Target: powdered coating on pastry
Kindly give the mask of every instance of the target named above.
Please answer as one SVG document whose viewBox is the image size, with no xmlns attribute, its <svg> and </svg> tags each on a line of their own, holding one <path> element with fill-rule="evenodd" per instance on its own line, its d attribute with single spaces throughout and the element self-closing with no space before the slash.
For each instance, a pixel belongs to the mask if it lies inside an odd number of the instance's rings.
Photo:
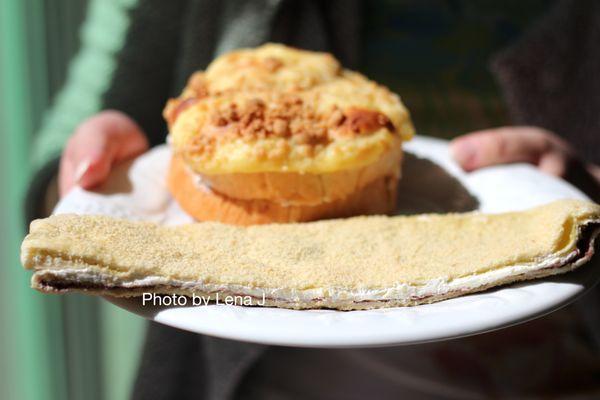
<svg viewBox="0 0 600 400">
<path fill-rule="evenodd" d="M 176 227 L 163 227 L 148 223 L 128 221 L 99 216 L 58 215 L 32 222 L 31 231 L 22 244 L 22 261 L 25 267 L 35 269 L 34 287 L 43 290 L 84 290 L 91 270 L 102 283 L 110 283 L 106 277 L 112 277 L 112 285 L 91 287 L 89 291 L 119 295 L 134 295 L 155 286 L 163 293 L 189 291 L 191 287 L 203 291 L 220 290 L 227 294 L 245 288 L 245 293 L 269 293 L 276 305 L 291 307 L 327 307 L 348 309 L 352 303 L 363 304 L 355 308 L 365 308 L 365 293 L 380 293 L 370 306 L 378 306 L 420 303 L 459 295 L 503 283 L 567 271 L 587 260 L 577 246 L 584 225 L 600 221 L 600 206 L 582 201 L 564 200 L 526 211 L 493 215 L 474 213 L 401 217 L 365 217 L 297 224 L 279 224 L 245 227 L 237 227 L 214 223 L 202 223 Z M 153 278 L 147 285 L 127 287 L 126 282 Z M 401 288 L 436 288 L 429 295 Z M 454 285 L 466 280 L 481 279 L 479 285 Z M 309 301 L 298 297 L 298 293 L 319 293 Z M 497 274 L 497 279 L 481 280 L 486 274 Z M 446 285 L 443 291 L 436 282 Z"/>
<path fill-rule="evenodd" d="M 364 166 L 374 161 L 385 151 L 398 142 L 394 137 L 410 138 L 414 131 L 407 111 L 397 96 L 384 87 L 370 81 L 360 74 L 344 70 L 330 54 L 305 51 L 274 44 L 268 44 L 258 48 L 238 50 L 219 57 L 203 72 L 195 73 L 179 98 L 170 100 L 163 112 L 171 131 L 174 150 L 183 156 L 193 169 L 199 173 L 271 172 L 294 171 L 320 173 Z"/>
</svg>

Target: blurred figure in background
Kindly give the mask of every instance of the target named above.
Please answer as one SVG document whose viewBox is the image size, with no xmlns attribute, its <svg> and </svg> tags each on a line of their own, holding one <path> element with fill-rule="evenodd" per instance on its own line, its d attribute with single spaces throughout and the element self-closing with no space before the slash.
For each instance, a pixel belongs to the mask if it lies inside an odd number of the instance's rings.
<svg viewBox="0 0 600 400">
<path fill-rule="evenodd" d="M 453 157 L 468 171 L 495 164 L 527 161 L 545 172 L 571 180 L 599 202 L 600 120 L 600 50 L 600 3 L 588 1 L 474 3 L 465 1 L 295 1 L 141 0 L 130 9 L 116 1 L 98 1 L 85 26 L 91 32 L 103 32 L 103 41 L 84 40 L 77 65 L 48 115 L 33 151 L 40 169 L 29 189 L 28 218 L 44 216 L 44 201 L 57 192 L 63 197 L 75 184 L 91 190 L 105 180 L 114 165 L 137 156 L 166 138 L 161 112 L 167 98 L 179 92 L 190 73 L 203 68 L 218 54 L 239 47 L 254 47 L 270 40 L 312 50 L 333 52 L 344 64 L 386 85 L 402 96 L 420 133 L 453 139 Z M 597 317 L 598 294 L 594 291 L 574 305 L 539 320 L 489 334 L 447 342 L 398 348 L 346 350 L 322 350 L 268 347 L 201 336 L 151 324 L 133 397 L 141 399 L 204 398 L 210 399 L 367 398 L 463 398 L 533 396 L 578 396 L 592 398 L 600 396 L 600 322 Z M 77 104 L 84 97 L 88 106 Z"/>
</svg>

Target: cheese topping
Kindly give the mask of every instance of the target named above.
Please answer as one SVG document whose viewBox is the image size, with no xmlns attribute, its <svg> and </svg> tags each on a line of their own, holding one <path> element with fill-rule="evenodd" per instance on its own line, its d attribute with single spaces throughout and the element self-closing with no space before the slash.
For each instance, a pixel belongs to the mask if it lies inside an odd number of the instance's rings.
<svg viewBox="0 0 600 400">
<path fill-rule="evenodd" d="M 410 138 L 414 132 L 408 113 L 397 95 L 357 73 L 342 69 L 338 62 L 329 54 L 304 51 L 269 43 L 256 49 L 244 49 L 221 56 L 212 63 L 205 72 L 197 72 L 192 76 L 180 97 L 169 101 L 163 113 L 170 127 L 174 150 L 181 155 L 195 172 L 208 174 L 266 172 L 295 172 L 322 173 L 362 167 L 376 161 L 384 152 Z"/>
</svg>

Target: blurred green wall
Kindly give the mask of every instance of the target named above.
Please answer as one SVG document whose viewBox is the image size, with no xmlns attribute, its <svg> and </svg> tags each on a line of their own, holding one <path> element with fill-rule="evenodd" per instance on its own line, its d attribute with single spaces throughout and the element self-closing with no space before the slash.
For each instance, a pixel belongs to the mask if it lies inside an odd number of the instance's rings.
<svg viewBox="0 0 600 400">
<path fill-rule="evenodd" d="M 62 84 L 67 73 L 69 59 L 77 52 L 79 41 L 79 26 L 86 13 L 87 1 L 69 0 L 0 0 L 0 278 L 0 399 L 128 399 L 131 384 L 139 358 L 139 350 L 143 339 L 144 321 L 101 300 L 77 295 L 61 296 L 42 295 L 29 288 L 30 273 L 23 271 L 18 258 L 20 243 L 25 233 L 23 215 L 23 198 L 31 172 L 29 165 L 29 149 L 31 141 L 42 120 L 43 113 Z"/>
</svg>

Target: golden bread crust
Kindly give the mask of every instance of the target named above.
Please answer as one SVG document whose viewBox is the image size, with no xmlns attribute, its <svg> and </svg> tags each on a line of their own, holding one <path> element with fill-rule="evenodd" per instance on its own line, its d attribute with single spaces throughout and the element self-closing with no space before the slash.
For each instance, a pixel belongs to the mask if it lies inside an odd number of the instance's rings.
<svg viewBox="0 0 600 400">
<path fill-rule="evenodd" d="M 281 172 L 237 173 L 221 174 L 203 174 L 202 179 L 211 188 L 232 198 L 246 200 L 267 200 L 287 205 L 310 206 L 333 202 L 348 197 L 378 179 L 389 177 L 400 178 L 401 171 L 402 151 L 400 139 L 396 138 L 375 162 L 362 167 L 318 174 L 313 173 Z"/>
<path fill-rule="evenodd" d="M 198 72 L 191 77 L 181 96 L 168 102 L 164 114 L 170 128 L 171 141 L 175 152 L 181 155 L 195 172 L 205 174 L 294 171 L 316 173 L 331 172 L 349 168 L 359 168 L 375 161 L 396 138 L 409 139 L 414 131 L 407 111 L 396 94 L 356 73 L 344 70 L 331 55 L 294 49 L 280 45 L 268 44 L 255 49 L 246 49 L 229 53 L 216 59 L 205 72 Z"/>
<path fill-rule="evenodd" d="M 283 205 L 277 202 L 266 200 L 239 200 L 219 193 L 202 184 L 179 157 L 175 156 L 171 161 L 167 178 L 167 184 L 172 195 L 185 212 L 199 221 L 215 221 L 242 226 L 258 224 L 299 222 L 312 221 L 320 219 L 338 218 L 359 215 L 391 214 L 395 211 L 398 177 L 392 175 L 379 177 L 361 189 L 356 191 L 344 198 L 326 203 L 320 203 L 312 206 L 302 205 Z"/>
</svg>

